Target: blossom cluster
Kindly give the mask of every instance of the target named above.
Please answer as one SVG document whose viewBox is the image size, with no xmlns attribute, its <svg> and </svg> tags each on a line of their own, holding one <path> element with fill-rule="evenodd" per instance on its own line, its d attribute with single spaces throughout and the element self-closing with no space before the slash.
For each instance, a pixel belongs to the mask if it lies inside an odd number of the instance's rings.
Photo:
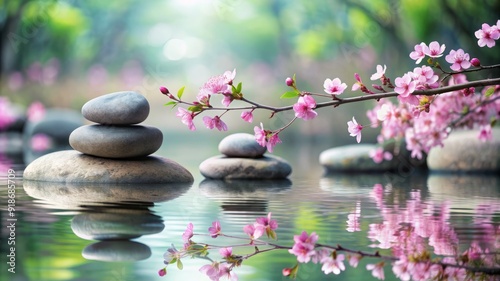
<svg viewBox="0 0 500 281">
<path fill-rule="evenodd" d="M 375 184 L 371 196 L 382 213 L 383 222 L 379 224 L 369 224 L 368 239 L 379 243 L 376 247 L 392 250 L 392 255 L 385 256 L 378 253 L 371 253 L 345 248 L 340 245 L 333 246 L 319 243 L 319 235 L 315 232 L 309 233 L 305 231 L 298 235 L 293 235 L 293 246 L 284 246 L 258 239 L 265 233 L 269 239 L 278 239 L 275 231 L 279 228 L 277 221 L 273 219 L 271 213 L 264 217 L 257 218 L 254 223 L 242 227 L 247 236 L 239 237 L 224 234 L 219 221 L 213 221 L 206 234 L 195 234 L 193 224 L 189 223 L 182 237 L 185 246 L 179 251 L 172 245 L 163 256 L 166 266 L 158 271 L 159 276 L 166 276 L 168 264 L 176 264 L 178 269 L 183 269 L 182 260 L 186 258 L 202 258 L 212 261 L 200 267 L 199 271 L 214 281 L 225 279 L 235 281 L 239 279 L 234 269 L 242 265 L 243 261 L 262 253 L 273 250 L 286 250 L 296 258 L 296 265 L 282 269 L 282 275 L 293 278 L 297 277 L 300 265 L 310 262 L 321 265 L 322 273 L 339 275 L 346 270 L 346 262 L 355 269 L 362 259 L 379 259 L 372 263 L 367 263 L 365 267 L 376 279 L 385 280 L 385 267 L 390 264 L 394 275 L 401 280 L 477 280 L 475 279 L 488 280 L 495 277 L 487 270 L 498 268 L 498 263 L 487 248 L 481 248 L 480 244 L 495 243 L 495 236 L 498 231 L 491 221 L 480 221 L 476 223 L 490 233 L 489 240 L 473 241 L 470 247 L 463 252 L 459 253 L 456 233 L 448 221 L 450 210 L 446 203 L 440 206 L 421 201 L 419 191 L 412 191 L 403 212 L 398 211 L 400 207 L 396 204 L 386 205 L 383 200 L 384 190 L 382 184 Z M 232 240 L 239 239 L 246 242 L 235 245 L 214 245 L 196 242 L 192 239 L 196 235 L 209 236 L 213 238 L 226 237 Z M 253 246 L 254 252 L 244 255 L 239 255 L 232 251 L 237 247 L 247 248 Z M 483 214 L 484 220 L 496 211 L 492 209 L 479 209 L 478 213 Z M 359 227 L 352 229 L 352 214 L 348 214 L 347 231 L 360 231 Z M 212 260 L 209 256 L 210 250 L 217 250 L 221 260 Z M 354 216 L 358 224 L 361 217 L 361 208 L 358 203 Z M 433 247 L 434 253 L 442 258 L 431 257 L 431 252 L 426 245 L 425 240 Z"/>
<path fill-rule="evenodd" d="M 380 81 L 380 84 L 371 84 L 372 89 L 363 82 L 359 74 L 354 73 L 355 81 L 350 90 L 367 94 L 368 98 L 359 100 L 373 99 L 378 102 L 374 108 L 366 113 L 370 121 L 370 126 L 359 124 L 354 117 L 347 123 L 350 136 L 355 137 L 357 142 L 361 142 L 362 132 L 365 128 L 382 126 L 378 142 L 396 138 L 405 138 L 408 150 L 412 152 L 412 157 L 422 158 L 433 147 L 441 145 L 452 129 L 480 127 L 479 139 L 484 140 L 491 139 L 491 127 L 500 116 L 500 83 L 490 83 L 480 91 L 469 85 L 465 72 L 478 71 L 500 66 L 486 67 L 482 65 L 478 58 L 473 58 L 462 49 L 452 49 L 445 55 L 446 45 L 435 41 L 427 44 L 421 41 L 408 56 L 419 64 L 427 58 L 427 65 L 418 66 L 392 81 L 386 74 L 387 66 L 377 65 L 376 72 L 369 78 L 373 81 Z M 246 99 L 242 92 L 242 84 L 235 85 L 236 69 L 211 78 L 201 87 L 195 101 L 187 103 L 181 99 L 184 88 L 179 91 L 176 97 L 169 92 L 167 88 L 161 86 L 160 91 L 172 100 L 166 105 L 186 104 L 189 108 L 178 107 L 177 115 L 190 130 L 195 130 L 194 118 L 204 111 L 213 110 L 223 111 L 220 115 L 202 117 L 206 128 L 224 131 L 229 129 L 221 117 L 230 110 L 242 110 L 241 117 L 246 122 L 253 123 L 253 112 L 257 109 L 270 110 L 272 116 L 280 111 L 293 110 L 295 116 L 289 123 L 280 128 L 272 130 L 264 128 L 263 124 L 254 127 L 254 134 L 257 142 L 272 152 L 274 147 L 282 141 L 278 134 L 298 119 L 311 120 L 318 116 L 316 109 L 332 105 L 337 106 L 351 100 L 339 97 L 349 87 L 338 78 L 326 78 L 323 83 L 324 93 L 313 93 L 299 90 L 295 76 L 286 78 L 285 83 L 291 90 L 283 94 L 280 98 L 296 98 L 297 100 L 292 106 L 281 108 L 263 105 Z M 483 24 L 475 33 L 479 46 L 493 47 L 500 36 L 500 20 L 494 25 Z M 375 162 L 392 159 L 392 155 L 382 149 L 378 149 L 370 153 Z M 213 95 L 221 95 L 223 107 L 214 107 L 210 101 Z M 451 72 L 444 70 L 438 60 L 443 56 L 450 65 Z M 235 99 L 248 104 L 242 107 L 229 107 Z M 453 91 L 438 90 L 447 86 L 456 86 Z M 386 98 L 397 96 L 397 104 Z M 318 97 L 327 101 L 317 102 Z"/>
</svg>

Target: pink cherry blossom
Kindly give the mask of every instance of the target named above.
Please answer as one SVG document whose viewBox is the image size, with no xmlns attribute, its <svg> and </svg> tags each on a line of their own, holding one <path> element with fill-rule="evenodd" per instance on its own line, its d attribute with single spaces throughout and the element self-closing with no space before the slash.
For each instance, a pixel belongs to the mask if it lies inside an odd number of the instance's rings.
<svg viewBox="0 0 500 281">
<path fill-rule="evenodd" d="M 415 81 L 412 80 L 411 71 L 410 73 L 406 73 L 403 77 L 397 77 L 395 80 L 396 87 L 394 88 L 395 92 L 404 97 L 408 97 L 412 93 L 415 91 L 416 85 Z"/>
<path fill-rule="evenodd" d="M 345 270 L 345 266 L 343 262 L 345 258 L 344 254 L 337 254 L 335 259 L 330 255 L 324 259 L 323 259 L 322 263 L 323 263 L 322 267 L 322 271 L 326 274 L 332 273 L 336 275 L 342 273 L 340 272 Z"/>
<path fill-rule="evenodd" d="M 348 257 L 349 265 L 355 268 L 358 266 L 360 259 L 361 261 L 362 256 L 358 254 L 350 254 L 352 255 L 348 255 Z"/>
<path fill-rule="evenodd" d="M 234 273 L 232 269 L 233 269 L 231 265 L 224 263 L 223 263 L 219 265 L 219 278 L 227 277 L 227 280 L 233 281 L 237 281 L 238 280 L 238 276 Z M 219 280 L 218 278 L 217 280 Z"/>
<path fill-rule="evenodd" d="M 258 225 L 259 224 L 251 224 L 244 226 L 243 231 L 249 235 L 251 240 L 254 240 L 260 238 L 264 233 L 264 229 L 263 227 Z"/>
<path fill-rule="evenodd" d="M 271 219 L 271 217 L 272 213 L 270 211 L 267 216 L 268 217 L 261 217 L 256 219 L 256 227 L 258 228 L 262 228 L 266 233 L 268 237 L 272 237 L 274 238 L 276 234 L 274 232 L 278 227 L 278 222 L 277 224 L 276 220 Z"/>
<path fill-rule="evenodd" d="M 194 116 L 192 112 L 185 109 L 186 108 L 179 107 L 176 116 L 181 118 L 181 122 L 186 125 L 188 126 L 189 130 L 193 130 L 192 131 L 196 130 L 196 129 L 193 122 L 193 118 Z"/>
<path fill-rule="evenodd" d="M 167 251 L 168 252 L 165 252 L 163 256 L 164 258 L 164 263 L 167 264 L 168 264 L 174 260 L 177 260 L 181 258 L 182 257 L 182 253 L 175 248 L 173 244 L 172 243 L 172 247 L 168 248 Z"/>
<path fill-rule="evenodd" d="M 185 231 L 182 236 L 183 241 L 184 243 L 188 243 L 193 236 L 193 231 L 194 227 L 192 223 L 189 223 L 186 230 Z"/>
<path fill-rule="evenodd" d="M 203 119 L 203 121 L 208 129 L 212 129 L 216 128 L 220 131 L 227 131 L 227 125 L 221 120 L 219 116 L 215 116 L 212 118 L 208 116 L 204 116 Z"/>
<path fill-rule="evenodd" d="M 363 128 L 363 126 L 357 123 L 354 117 L 353 116 L 352 121 L 347 122 L 348 127 L 348 131 L 352 137 L 356 137 L 356 140 L 359 144 L 361 140 L 361 132 Z"/>
<path fill-rule="evenodd" d="M 390 161 L 388 160 L 392 160 L 393 156 L 390 152 L 386 151 L 381 147 L 379 147 L 369 152 L 369 157 L 372 158 L 375 163 L 380 163 L 385 160 Z"/>
<path fill-rule="evenodd" d="M 241 118 L 245 121 L 251 123 L 253 122 L 253 112 L 251 111 L 243 111 L 241 114 Z"/>
<path fill-rule="evenodd" d="M 426 55 L 432 58 L 437 58 L 442 56 L 445 49 L 445 44 L 439 45 L 440 44 L 436 41 L 434 41 L 430 43 L 429 46 L 424 46 L 423 48 L 425 55 Z"/>
<path fill-rule="evenodd" d="M 452 64 L 450 67 L 452 70 L 457 71 L 470 68 L 471 65 L 469 53 L 463 53 L 465 52 L 461 49 L 456 50 L 458 51 L 452 50 L 450 52 L 445 58 L 447 62 Z"/>
<path fill-rule="evenodd" d="M 376 73 L 372 75 L 370 79 L 373 80 L 378 80 L 382 78 L 385 74 L 387 68 L 385 64 L 382 68 L 382 65 L 377 65 L 376 69 L 377 71 Z"/>
<path fill-rule="evenodd" d="M 204 92 L 204 95 L 223 94 L 230 94 L 232 93 L 232 89 L 230 85 L 228 84 L 230 80 L 230 75 L 227 76 L 223 75 L 219 75 L 221 76 L 216 76 L 212 77 L 204 84 L 200 90 L 200 93 Z"/>
<path fill-rule="evenodd" d="M 380 107 L 376 112 L 377 119 L 380 121 L 388 121 L 392 118 L 394 117 L 394 107 L 392 104 L 388 103 L 385 103 L 380 106 Z"/>
<path fill-rule="evenodd" d="M 496 45 L 495 44 L 495 40 L 498 40 L 500 37 L 500 32 L 498 26 L 489 26 L 488 24 L 484 23 L 481 29 L 476 31 L 475 35 L 478 40 L 478 45 L 481 47 L 487 46 L 487 47 L 491 48 Z"/>
<path fill-rule="evenodd" d="M 492 129 L 490 124 L 487 125 L 481 126 L 480 128 L 479 137 L 478 135 L 479 140 L 483 141 L 484 142 L 493 140 Z"/>
<path fill-rule="evenodd" d="M 372 271 L 372 276 L 378 279 L 383 280 L 385 279 L 384 270 L 384 263 L 382 262 L 380 262 L 376 264 L 368 264 L 366 265 L 366 269 Z"/>
<path fill-rule="evenodd" d="M 233 83 L 233 81 L 236 75 L 236 70 L 235 68 L 232 72 L 230 71 L 225 71 L 223 75 L 222 75 L 224 79 L 224 83 L 229 84 L 227 85 L 232 85 Z"/>
<path fill-rule="evenodd" d="M 406 281 L 410 280 L 412 271 L 414 266 L 414 263 L 408 261 L 408 259 L 404 256 L 402 256 L 398 261 L 394 262 L 393 268 L 392 268 L 395 275 L 400 279 L 404 281 Z"/>
<path fill-rule="evenodd" d="M 232 256 L 232 247 L 223 247 L 225 248 L 221 248 L 220 247 L 219 252 L 222 257 L 227 259 L 228 258 Z"/>
<path fill-rule="evenodd" d="M 292 254 L 296 256 L 297 257 L 297 261 L 301 263 L 307 263 L 312 260 L 311 259 L 316 253 L 314 249 L 314 245 L 307 243 L 295 243 L 292 248 L 288 250 L 290 254 Z"/>
<path fill-rule="evenodd" d="M 420 90 L 425 89 L 432 88 L 436 88 L 440 85 L 437 82 L 439 78 L 434 72 L 432 68 L 424 65 L 425 66 L 414 68 L 413 73 L 411 72 L 407 73 L 414 79 L 412 80 L 416 82 L 416 89 Z"/>
<path fill-rule="evenodd" d="M 212 281 L 219 281 L 220 277 L 220 264 L 217 262 L 213 262 L 212 264 L 208 264 L 203 266 L 199 269 L 200 272 L 207 275 Z"/>
<path fill-rule="evenodd" d="M 254 128 L 255 138 L 258 143 L 262 146 L 265 147 L 267 143 L 267 134 L 263 127 L 263 125 L 264 124 L 260 123 L 260 127 L 256 126 Z"/>
<path fill-rule="evenodd" d="M 221 102 L 224 106 L 229 107 L 229 106 L 234 99 L 235 98 L 231 95 L 233 94 L 225 94 L 224 93 L 223 98 Z"/>
<path fill-rule="evenodd" d="M 293 239 L 295 243 L 305 243 L 313 245 L 316 243 L 319 238 L 319 236 L 314 232 L 311 233 L 311 235 L 308 235 L 306 231 L 304 231 L 299 235 L 294 235 L 294 237 Z"/>
<path fill-rule="evenodd" d="M 419 43 L 421 44 L 415 45 L 414 50 L 414 51 L 410 53 L 410 58 L 414 60 L 416 60 L 416 64 L 419 64 L 425 56 L 424 49 L 428 47 L 427 46 L 424 42 Z"/>
<path fill-rule="evenodd" d="M 316 106 L 316 103 L 314 99 L 311 95 L 306 95 L 299 97 L 298 102 L 293 105 L 293 109 L 297 118 L 300 118 L 305 120 L 309 120 L 314 118 L 318 115 L 316 114 L 318 113 L 313 110 Z"/>
<path fill-rule="evenodd" d="M 326 79 L 324 82 L 324 90 L 325 92 L 334 96 L 342 94 L 347 87 L 347 86 L 344 82 L 343 84 L 339 78 L 334 78 L 336 79 Z"/>
<path fill-rule="evenodd" d="M 275 133 L 270 136 L 266 146 L 268 151 L 272 153 L 274 148 L 278 143 L 282 143 L 282 142 L 279 137 L 277 133 Z"/>
<path fill-rule="evenodd" d="M 211 223 L 213 224 L 212 225 L 208 230 L 212 238 L 215 238 L 221 234 L 221 226 L 219 221 L 215 221 Z"/>
</svg>

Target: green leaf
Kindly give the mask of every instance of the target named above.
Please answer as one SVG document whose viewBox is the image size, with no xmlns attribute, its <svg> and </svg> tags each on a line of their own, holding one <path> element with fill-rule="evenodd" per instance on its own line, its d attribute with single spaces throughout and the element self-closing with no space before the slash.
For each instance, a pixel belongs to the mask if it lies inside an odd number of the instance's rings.
<svg viewBox="0 0 500 281">
<path fill-rule="evenodd" d="M 285 92 L 283 95 L 282 94 L 280 98 L 282 99 L 285 98 L 293 98 L 298 96 L 300 95 L 296 92 L 298 91 L 287 91 L 289 92 Z"/>
<path fill-rule="evenodd" d="M 485 92 L 485 97 L 492 97 L 490 96 L 494 93 L 495 87 L 489 87 Z"/>
<path fill-rule="evenodd" d="M 237 86 L 237 90 L 236 88 L 237 93 L 241 93 L 242 87 L 242 82 L 240 82 Z"/>
<path fill-rule="evenodd" d="M 173 258 L 169 263 L 169 264 L 173 264 L 173 263 L 177 262 L 177 258 Z"/>
<path fill-rule="evenodd" d="M 184 92 L 185 88 L 185 86 L 184 86 L 178 90 L 177 95 L 177 96 L 180 100 Z"/>
<path fill-rule="evenodd" d="M 176 105 L 179 103 L 175 101 L 171 101 L 163 105 L 166 106 L 172 105 L 172 108 L 176 106 Z"/>
<path fill-rule="evenodd" d="M 202 110 L 200 106 L 191 106 L 186 109 L 189 111 L 194 112 L 198 112 Z"/>
<path fill-rule="evenodd" d="M 181 270 L 183 269 L 183 265 L 180 259 L 178 259 L 177 262 L 177 267 L 180 271 Z"/>
</svg>

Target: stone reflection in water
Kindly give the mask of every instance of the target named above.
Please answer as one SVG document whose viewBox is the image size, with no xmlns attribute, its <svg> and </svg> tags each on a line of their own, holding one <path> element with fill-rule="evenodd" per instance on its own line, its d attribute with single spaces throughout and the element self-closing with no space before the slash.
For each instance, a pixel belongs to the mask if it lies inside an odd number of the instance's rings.
<svg viewBox="0 0 500 281">
<path fill-rule="evenodd" d="M 140 184 L 131 185 L 91 184 L 69 184 L 33 181 L 24 181 L 24 189 L 28 195 L 46 202 L 53 206 L 64 209 L 79 210 L 80 213 L 74 216 L 71 222 L 72 231 L 79 237 L 88 240 L 101 240 L 99 242 L 89 245 L 82 252 L 83 257 L 94 260 L 107 261 L 133 261 L 145 259 L 151 255 L 151 251 L 147 245 L 128 240 L 142 236 L 161 232 L 165 226 L 161 217 L 152 213 L 149 208 L 157 202 L 162 202 L 174 199 L 185 193 L 191 186 L 191 184 Z"/>
<path fill-rule="evenodd" d="M 88 245 L 83 249 L 82 254 L 83 257 L 89 260 L 93 260 L 110 262 L 123 261 L 137 261 L 146 259 L 151 256 L 151 249 L 147 245 L 133 241 L 125 240 L 112 240 L 110 241 L 102 241 Z"/>
<path fill-rule="evenodd" d="M 71 222 L 71 227 L 74 233 L 79 237 L 88 240 L 106 240 L 129 239 L 137 238 L 143 235 L 153 234 L 161 232 L 164 228 L 164 226 L 162 218 L 151 213 L 147 207 L 139 208 L 128 205 L 122 205 L 117 207 L 94 207 L 83 213 L 76 215 Z"/>
<path fill-rule="evenodd" d="M 427 182 L 429 190 L 433 197 L 441 197 L 445 198 L 449 196 L 459 196 L 474 199 L 471 197 L 481 197 L 496 198 L 500 197 L 500 176 L 496 175 L 486 174 L 431 174 L 429 177 Z"/>
<path fill-rule="evenodd" d="M 289 179 L 266 180 L 217 180 L 205 179 L 200 183 L 199 190 L 207 197 L 220 201 L 222 210 L 229 213 L 248 212 L 252 214 L 258 214 L 267 213 L 268 202 L 270 198 L 280 193 L 285 192 L 291 188 L 292 183 Z"/>
<path fill-rule="evenodd" d="M 119 203 L 126 203 L 131 204 L 135 203 L 142 204 L 150 204 L 160 202 L 168 201 L 176 198 L 188 191 L 192 184 L 182 183 L 148 184 L 109 184 L 87 183 L 70 183 L 48 182 L 24 180 L 23 186 L 26 193 L 32 197 L 43 200 L 60 208 L 79 208 L 83 206 L 98 206 Z"/>
</svg>

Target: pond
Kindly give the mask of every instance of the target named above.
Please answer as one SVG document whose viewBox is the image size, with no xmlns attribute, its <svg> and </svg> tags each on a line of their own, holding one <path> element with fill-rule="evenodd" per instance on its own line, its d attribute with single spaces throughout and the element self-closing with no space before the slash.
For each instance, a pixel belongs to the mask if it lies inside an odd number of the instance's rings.
<svg viewBox="0 0 500 281">
<path fill-rule="evenodd" d="M 500 178 L 496 176 L 438 175 L 406 169 L 393 174 L 324 174 L 316 159 L 322 146 L 277 148 L 276 154 L 290 161 L 294 171 L 288 179 L 275 181 L 220 181 L 204 179 L 197 170 L 197 164 L 215 152 L 213 148 L 202 149 L 203 144 L 199 144 L 200 154 L 188 153 L 190 148 L 166 147 L 157 154 L 171 158 L 187 167 L 196 178 L 192 185 L 84 186 L 51 184 L 39 185 L 22 181 L 23 164 L 12 166 L 15 184 L 15 210 L 12 217 L 8 214 L 7 174 L 2 174 L 0 200 L 2 204 L 1 280 L 210 280 L 198 270 L 209 261 L 201 259 L 184 259 L 182 271 L 169 264 L 166 277 L 158 277 L 158 270 L 163 267 L 163 254 L 172 244 L 182 249 L 182 235 L 188 223 L 193 222 L 195 233 L 207 234 L 212 222 L 219 219 L 224 235 L 247 237 L 242 228 L 271 212 L 278 225 L 276 243 L 287 246 L 293 246 L 293 236 L 305 231 L 319 234 L 319 242 L 373 253 L 390 254 L 403 248 L 402 233 L 416 236 L 417 247 L 427 247 L 434 255 L 451 255 L 464 252 L 473 244 L 497 253 L 500 241 Z M 235 270 L 240 280 L 264 281 L 287 280 L 282 274 L 282 268 L 294 266 L 297 258 L 284 249 L 255 255 Z M 363 258 L 356 269 L 346 264 L 346 269 L 338 276 L 324 275 L 319 264 L 301 265 L 297 280 L 376 280 L 365 268 L 367 264 L 379 262 L 372 258 Z M 207 236 L 194 236 L 193 240 L 219 245 L 242 242 L 220 238 L 214 239 Z M 13 256 L 8 242 L 15 240 L 15 273 L 9 272 L 8 255 Z M 96 238 L 110 237 L 117 232 L 127 239 L 101 242 Z M 397 280 L 389 265 L 385 265 L 385 280 Z M 252 252 L 251 248 L 233 248 L 236 255 Z M 219 252 L 214 252 L 209 255 L 219 260 Z M 15 228 L 4 227 L 14 224 Z"/>
</svg>

